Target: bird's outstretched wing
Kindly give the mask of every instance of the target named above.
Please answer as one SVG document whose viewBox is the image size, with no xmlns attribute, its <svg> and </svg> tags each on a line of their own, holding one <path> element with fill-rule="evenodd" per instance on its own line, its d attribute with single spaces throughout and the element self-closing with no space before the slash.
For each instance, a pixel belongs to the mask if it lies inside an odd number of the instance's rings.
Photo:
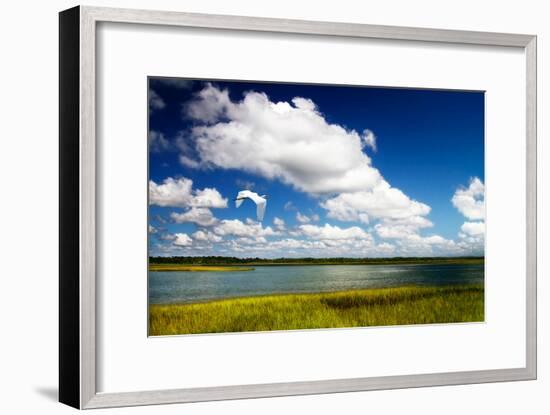
<svg viewBox="0 0 550 415">
<path fill-rule="evenodd" d="M 251 194 L 251 192 L 247 190 L 243 190 L 243 191 L 238 192 L 237 196 L 235 200 L 235 204 L 237 208 L 241 206 L 245 199 L 250 198 Z"/>
<path fill-rule="evenodd" d="M 257 202 L 257 219 L 260 221 L 262 221 L 264 216 L 267 202 L 267 200 L 263 199 L 262 200 Z"/>
</svg>

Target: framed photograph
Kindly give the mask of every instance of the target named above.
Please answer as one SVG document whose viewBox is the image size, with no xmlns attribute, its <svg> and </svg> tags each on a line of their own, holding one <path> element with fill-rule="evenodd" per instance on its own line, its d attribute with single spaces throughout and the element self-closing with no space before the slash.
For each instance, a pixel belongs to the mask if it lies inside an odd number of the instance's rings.
<svg viewBox="0 0 550 415">
<path fill-rule="evenodd" d="M 536 379 L 536 36 L 88 7 L 79 7 L 60 12 L 60 401 L 79 409 Z"/>
</svg>

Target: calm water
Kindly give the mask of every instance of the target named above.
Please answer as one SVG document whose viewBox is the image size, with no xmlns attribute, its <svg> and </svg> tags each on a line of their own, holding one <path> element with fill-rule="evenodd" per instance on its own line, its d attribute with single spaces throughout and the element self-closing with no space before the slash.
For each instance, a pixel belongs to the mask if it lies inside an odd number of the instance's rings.
<svg viewBox="0 0 550 415">
<path fill-rule="evenodd" d="M 256 266 L 253 271 L 217 272 L 149 272 L 149 300 L 151 304 L 196 302 L 222 298 L 282 293 L 300 293 L 409 285 L 438 285 L 480 283 L 484 281 L 484 265 L 464 265 L 446 264 L 444 265 L 326 265 L 314 266 Z"/>
</svg>

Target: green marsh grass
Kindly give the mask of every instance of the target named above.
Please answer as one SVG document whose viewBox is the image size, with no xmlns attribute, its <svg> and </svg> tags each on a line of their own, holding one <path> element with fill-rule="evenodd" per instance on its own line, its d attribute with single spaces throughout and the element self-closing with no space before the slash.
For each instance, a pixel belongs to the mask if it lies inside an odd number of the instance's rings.
<svg viewBox="0 0 550 415">
<path fill-rule="evenodd" d="M 418 286 L 357 290 L 325 293 L 303 294 L 285 294 L 226 299 L 202 303 L 184 304 L 150 305 L 149 332 L 150 336 L 185 334 L 258 331 L 355 327 L 484 321 L 484 285 L 469 285 L 467 286 L 444 286 L 430 287 Z"/>
</svg>

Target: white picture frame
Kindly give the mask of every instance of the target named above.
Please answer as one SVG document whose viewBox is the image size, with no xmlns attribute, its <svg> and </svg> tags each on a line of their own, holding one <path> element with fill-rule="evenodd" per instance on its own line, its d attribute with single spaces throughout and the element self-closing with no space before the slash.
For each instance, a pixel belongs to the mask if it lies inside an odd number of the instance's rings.
<svg viewBox="0 0 550 415">
<path fill-rule="evenodd" d="M 328 393 L 536 379 L 536 110 L 536 36 L 528 35 L 459 31 L 247 17 L 195 14 L 174 12 L 116 9 L 79 6 L 60 13 L 60 370 L 59 401 L 80 409 L 295 395 Z M 97 360 L 96 339 L 96 202 L 96 179 L 97 173 L 96 138 L 96 27 L 100 22 L 109 22 L 201 28 L 207 30 L 227 30 L 332 36 L 342 38 L 404 40 L 517 48 L 524 51 L 526 74 L 525 142 L 527 158 L 526 185 L 526 298 L 525 367 L 441 373 L 322 380 L 316 381 L 238 385 L 113 393 L 99 393 L 96 387 Z"/>
</svg>

